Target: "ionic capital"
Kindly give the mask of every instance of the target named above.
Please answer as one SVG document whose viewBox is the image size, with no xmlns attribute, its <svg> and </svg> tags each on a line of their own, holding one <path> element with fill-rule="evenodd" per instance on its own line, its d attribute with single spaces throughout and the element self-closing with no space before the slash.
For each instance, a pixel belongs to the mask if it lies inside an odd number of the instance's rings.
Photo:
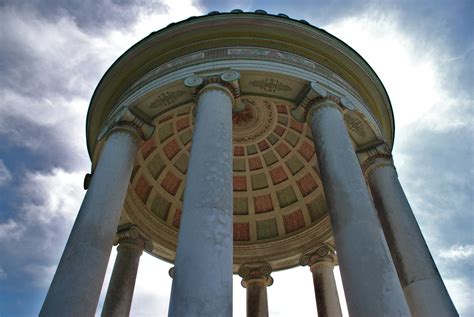
<svg viewBox="0 0 474 317">
<path fill-rule="evenodd" d="M 361 166 L 363 172 L 366 177 L 370 174 L 370 172 L 380 167 L 387 166 L 393 166 L 393 159 L 389 145 L 385 141 L 381 141 L 371 146 L 363 149 L 358 149 L 358 154 L 362 161 Z"/>
<path fill-rule="evenodd" d="M 173 267 L 175 266 L 171 267 L 168 271 L 169 276 L 173 279 L 174 279 L 175 273 L 175 267 Z"/>
<path fill-rule="evenodd" d="M 300 265 L 304 266 L 308 265 L 312 272 L 318 265 L 328 265 L 328 264 L 333 266 L 337 264 L 337 259 L 334 247 L 327 243 L 323 243 L 325 244 L 320 245 L 316 250 L 303 254 L 300 259 Z"/>
<path fill-rule="evenodd" d="M 256 263 L 254 264 L 245 264 L 240 267 L 238 271 L 239 276 L 241 276 L 242 280 L 241 285 L 245 288 L 252 282 L 262 282 L 266 286 L 271 286 L 273 283 L 273 279 L 270 275 L 272 271 L 272 267 L 267 263 Z"/>
<path fill-rule="evenodd" d="M 349 110 L 354 110 L 354 105 L 347 98 L 341 97 L 336 96 L 328 93 L 322 86 L 315 82 L 311 82 L 305 89 L 302 93 L 300 99 L 301 100 L 295 108 L 291 110 L 291 114 L 297 121 L 302 122 L 311 121 L 312 116 L 314 112 L 323 107 L 332 107 L 342 111 L 342 108 L 345 108 Z"/>
<path fill-rule="evenodd" d="M 121 107 L 110 115 L 106 123 L 99 134 L 99 140 L 105 137 L 111 133 L 116 130 L 125 130 L 133 134 L 141 140 L 145 140 L 149 138 L 154 133 L 155 127 L 151 122 L 142 116 L 137 115 L 131 111 L 128 107 Z"/>
<path fill-rule="evenodd" d="M 142 235 L 137 226 L 131 225 L 124 228 L 119 228 L 116 234 L 114 245 L 125 246 L 133 246 L 138 248 L 141 250 L 145 250 L 151 252 L 153 248 L 152 242 Z"/>
<path fill-rule="evenodd" d="M 233 104 L 233 112 L 238 112 L 243 110 L 244 106 L 241 102 L 240 97 L 241 94 L 239 81 L 240 77 L 240 73 L 234 70 L 230 70 L 222 73 L 209 76 L 202 76 L 194 75 L 185 79 L 184 83 L 186 87 L 190 88 L 192 91 L 193 99 L 196 103 L 201 93 L 205 92 L 203 91 L 214 89 L 223 91 L 231 97 Z"/>
</svg>

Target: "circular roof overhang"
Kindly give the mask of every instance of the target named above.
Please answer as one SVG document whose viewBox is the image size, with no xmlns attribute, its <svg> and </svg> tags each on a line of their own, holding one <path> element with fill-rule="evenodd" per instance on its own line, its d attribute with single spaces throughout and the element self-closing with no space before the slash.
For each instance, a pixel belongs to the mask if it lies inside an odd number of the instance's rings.
<svg viewBox="0 0 474 317">
<path fill-rule="evenodd" d="M 394 137 L 394 118 L 389 98 L 383 85 L 374 71 L 362 57 L 345 43 L 323 30 L 310 25 L 305 21 L 294 20 L 282 15 L 273 15 L 265 14 L 259 13 L 221 13 L 195 17 L 176 23 L 171 24 L 167 27 L 151 34 L 130 48 L 111 66 L 101 80 L 93 95 L 87 116 L 86 129 L 88 151 L 91 158 L 97 142 L 97 136 L 108 115 L 126 91 L 137 81 L 146 74 L 157 67 L 181 56 L 208 49 L 233 46 L 259 47 L 273 49 L 295 54 L 315 62 L 329 69 L 346 82 L 355 90 L 376 120 L 386 142 L 392 148 Z"/>
</svg>

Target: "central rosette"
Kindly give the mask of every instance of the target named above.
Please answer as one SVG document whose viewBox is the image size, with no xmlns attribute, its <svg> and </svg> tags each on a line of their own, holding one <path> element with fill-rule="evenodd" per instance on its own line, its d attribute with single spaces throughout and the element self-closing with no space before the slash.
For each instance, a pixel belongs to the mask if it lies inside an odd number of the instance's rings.
<svg viewBox="0 0 474 317">
<path fill-rule="evenodd" d="M 266 137 L 271 132 L 276 120 L 274 106 L 265 100 L 259 99 L 252 99 L 244 98 L 240 101 L 244 104 L 244 109 L 241 111 L 233 114 L 233 138 L 234 144 L 239 144 L 253 143 L 258 140 Z"/>
</svg>

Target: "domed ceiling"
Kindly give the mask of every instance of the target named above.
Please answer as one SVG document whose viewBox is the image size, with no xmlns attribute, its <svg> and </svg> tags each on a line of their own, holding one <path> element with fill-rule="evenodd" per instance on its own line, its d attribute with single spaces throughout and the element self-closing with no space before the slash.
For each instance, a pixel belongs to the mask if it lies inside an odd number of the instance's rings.
<svg viewBox="0 0 474 317">
<path fill-rule="evenodd" d="M 308 126 L 293 119 L 288 113 L 292 106 L 285 102 L 259 97 L 245 97 L 242 101 L 245 105 L 244 111 L 233 114 L 233 150 L 234 230 L 233 234 L 235 243 L 258 243 L 291 235 L 319 221 L 327 212 L 320 179 L 316 170 L 316 158 L 310 130 Z M 178 230 L 183 200 L 184 187 L 192 140 L 193 122 L 192 105 L 188 104 L 156 118 L 157 131 L 152 138 L 142 144 L 140 153 L 137 157 L 131 185 L 143 208 L 160 221 Z"/>
<path fill-rule="evenodd" d="M 156 128 L 151 138 L 142 143 L 136 158 L 120 224 L 135 224 L 153 244 L 152 254 L 170 262 L 174 262 L 190 152 L 192 144 L 195 101 L 191 90 L 184 85 L 184 80 L 190 76 L 212 77 L 230 69 L 240 72 L 239 86 L 244 110 L 233 115 L 233 206 L 234 272 L 242 264 L 254 262 L 267 262 L 276 270 L 298 265 L 300 256 L 319 244 L 331 240 L 330 224 L 309 124 L 296 121 L 290 114 L 290 110 L 301 104 L 313 83 L 322 87 L 338 102 L 344 97 L 352 103 L 352 107 L 341 106 L 346 126 L 357 151 L 382 140 L 380 131 L 386 129 L 390 137 L 392 121 L 386 106 L 384 91 L 375 80 L 365 80 L 366 76 L 376 79 L 364 63 L 342 43 L 326 40 L 329 35 L 317 29 L 278 17 L 266 17 L 247 15 L 210 16 L 175 25 L 151 35 L 121 57 L 105 75 L 94 95 L 88 117 L 88 144 L 94 167 L 105 139 L 101 137 L 115 110 L 125 107 L 151 120 Z M 255 27 L 255 36 L 249 37 L 244 21 Z M 329 60 L 324 56 L 333 56 L 334 60 Z M 295 26 L 302 31 L 295 32 Z"/>
<path fill-rule="evenodd" d="M 331 231 L 323 189 L 317 168 L 317 160 L 309 125 L 295 120 L 290 113 L 301 99 L 301 93 L 306 91 L 308 83 L 297 78 L 269 73 L 259 73 L 252 71 L 241 71 L 241 80 L 243 111 L 233 114 L 232 122 L 233 134 L 233 207 L 234 271 L 238 270 L 239 265 L 256 261 L 270 263 L 274 270 L 287 268 L 298 264 L 299 257 L 305 252 L 319 244 L 331 240 Z M 142 143 L 136 158 L 120 224 L 136 224 L 145 236 L 153 242 L 152 254 L 170 262 L 174 261 L 185 189 L 186 178 L 192 143 L 195 105 L 188 88 L 184 87 L 182 81 L 176 81 L 159 90 L 153 90 L 133 103 L 138 110 L 154 113 L 153 122 L 156 128 L 151 138 Z M 357 110 L 342 109 L 347 127 L 356 148 L 373 140 L 375 134 Z"/>
</svg>

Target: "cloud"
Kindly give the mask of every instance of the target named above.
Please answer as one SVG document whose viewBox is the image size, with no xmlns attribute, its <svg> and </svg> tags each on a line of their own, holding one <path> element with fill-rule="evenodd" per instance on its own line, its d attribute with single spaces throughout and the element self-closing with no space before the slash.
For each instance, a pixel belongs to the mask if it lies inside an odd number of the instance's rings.
<svg viewBox="0 0 474 317">
<path fill-rule="evenodd" d="M 51 1 L 45 5 L 34 2 L 30 5 L 23 4 L 14 6 L 7 3 L 0 12 L 0 24 L 1 32 L 0 67 L 0 134 L 4 140 L 3 147 L 25 147 L 50 164 L 71 169 L 88 166 L 84 133 L 86 114 L 89 100 L 95 87 L 106 70 L 125 50 L 154 30 L 162 28 L 171 22 L 199 13 L 189 1 L 177 1 L 165 6 L 160 1 L 151 5 L 133 6 L 123 10 L 125 3 L 112 3 L 108 1 L 91 1 L 92 7 L 100 7 L 97 12 L 75 2 L 62 5 L 62 1 Z M 95 15 L 102 20 L 112 19 L 118 23 L 124 19 L 128 19 L 123 28 L 117 28 L 107 23 L 100 25 L 102 31 L 92 33 L 79 22 L 86 14 Z M 120 7 L 122 13 L 114 17 L 114 7 Z M 129 10 L 133 11 L 138 19 L 130 19 Z M 107 8 L 109 15 L 102 16 L 103 11 Z M 75 7 L 83 11 L 74 11 Z"/>
<path fill-rule="evenodd" d="M 36 298 L 45 295 L 81 201 L 83 176 L 89 165 L 85 145 L 85 115 L 92 92 L 105 71 L 119 55 L 144 36 L 169 24 L 203 12 L 191 1 L 158 2 L 104 1 L 36 1 L 3 1 L 0 7 L 0 73 L 0 136 L 3 142 L 2 149 L 19 147 L 28 149 L 32 156 L 15 158 L 20 162 L 40 161 L 41 171 L 25 170 L 10 177 L 17 182 L 21 200 L 12 202 L 10 217 L 0 222 L 0 252 L 3 256 L 0 277 L 10 290 L 39 288 Z M 290 3 L 278 0 L 268 12 L 285 12 L 296 18 L 305 18 L 339 36 L 363 55 L 381 77 L 389 92 L 395 110 L 397 130 L 395 159 L 401 180 L 455 302 L 461 312 L 469 316 L 474 310 L 469 301 L 469 291 L 472 287 L 471 266 L 473 238 L 469 236 L 471 223 L 473 171 L 471 165 L 472 147 L 466 146 L 466 141 L 472 134 L 472 94 L 463 89 L 472 86 L 472 47 L 455 43 L 462 35 L 446 36 L 451 29 L 458 30 L 462 24 L 454 19 L 462 6 L 457 3 L 446 7 L 450 14 L 445 21 L 451 28 L 446 28 L 435 15 L 419 15 L 429 6 L 439 11 L 439 5 L 421 5 L 408 1 L 392 4 L 384 2 L 378 8 L 370 0 L 361 6 L 349 1 L 336 5 L 331 2 L 323 2 L 312 12 L 312 2 Z M 167 274 L 168 264 L 144 254 L 140 266 L 132 311 L 135 315 L 166 315 L 171 281 Z M 315 312 L 311 275 L 306 267 L 275 273 L 275 284 L 268 289 L 271 314 L 291 315 L 286 301 L 279 300 L 292 294 L 291 303 L 298 303 L 302 313 Z M 240 278 L 234 277 L 234 311 L 241 315 L 245 313 L 245 290 L 240 285 Z M 103 301 L 114 259 L 113 250 L 102 294 Z M 395 7 L 397 14 L 386 14 L 388 7 Z M 27 315 L 37 314 L 39 307 L 34 307 Z M 251 1 L 241 1 L 242 6 L 251 7 Z"/>
<path fill-rule="evenodd" d="M 80 6 L 79 2 L 45 1 L 27 2 L 7 1 L 0 4 L 0 61 L 0 136 L 2 140 L 1 149 L 13 154 L 19 147 L 25 155 L 10 156 L 7 164 L 15 164 L 15 181 L 10 189 L 15 193 L 2 208 L 7 208 L 0 219 L 0 252 L 2 256 L 2 270 L 8 278 L 0 287 L 2 294 L 0 305 L 15 316 L 27 316 L 37 314 L 55 270 L 85 192 L 82 188 L 84 174 L 89 168 L 84 129 L 88 103 L 95 87 L 106 70 L 125 50 L 152 31 L 159 29 L 170 23 L 199 13 L 190 1 L 176 1 L 165 6 L 161 1 L 146 5 L 136 2 L 130 6 L 123 7 L 126 3 L 107 1 L 91 1 L 93 11 L 87 6 Z M 141 285 L 134 298 L 144 303 L 149 300 L 153 293 L 141 291 Z M 9 174 L 1 169 L 6 182 Z M 151 279 L 145 276 L 143 284 Z"/>
<path fill-rule="evenodd" d="M 18 224 L 15 220 L 10 219 L 3 223 L 0 223 L 0 241 L 8 241 L 17 240 L 22 236 L 23 236 L 25 229 L 22 225 Z"/>
<path fill-rule="evenodd" d="M 473 296 L 473 289 L 474 285 L 473 281 L 467 281 L 461 278 L 445 278 L 444 282 L 448 290 L 455 295 L 453 299 L 457 307 L 460 316 L 472 316 L 472 312 L 474 311 L 474 304 L 472 300 Z"/>
<path fill-rule="evenodd" d="M 0 187 L 8 183 L 12 178 L 12 176 L 10 172 L 3 162 L 4 161 L 0 159 Z"/>
<path fill-rule="evenodd" d="M 459 260 L 466 260 L 471 259 L 474 255 L 474 245 L 456 245 L 449 248 L 450 249 L 441 250 L 440 253 L 440 257 L 448 259 Z"/>
<path fill-rule="evenodd" d="M 9 219 L 0 224 L 0 253 L 4 255 L 2 262 L 3 267 L 7 270 L 21 270 L 29 276 L 36 287 L 44 287 L 49 283 L 64 246 L 75 216 L 79 208 L 84 191 L 82 187 L 83 173 L 77 172 L 69 173 L 61 169 L 54 169 L 49 173 L 35 172 L 27 172 L 23 177 L 19 190 L 23 199 L 13 219 Z M 11 287 L 23 287 L 18 284 Z"/>
<path fill-rule="evenodd" d="M 391 99 L 395 117 L 396 132 L 394 152 L 394 159 L 400 179 L 428 245 L 442 275 L 445 279 L 448 290 L 461 315 L 471 315 L 474 307 L 465 300 L 466 285 L 473 285 L 472 270 L 474 266 L 463 260 L 464 255 L 470 257 L 471 247 L 474 243 L 472 232 L 474 225 L 472 210 L 474 193 L 474 170 L 472 166 L 473 148 L 470 140 L 474 132 L 472 118 L 473 101 L 470 92 L 464 90 L 463 86 L 453 87 L 451 80 L 460 74 L 457 64 L 451 65 L 457 60 L 455 51 L 446 46 L 437 46 L 442 38 L 432 43 L 427 43 L 427 39 L 421 36 L 422 32 L 403 33 L 402 18 L 397 14 L 374 11 L 336 21 L 326 26 L 326 30 L 342 39 L 362 55 L 374 69 L 384 84 Z"/>
</svg>

